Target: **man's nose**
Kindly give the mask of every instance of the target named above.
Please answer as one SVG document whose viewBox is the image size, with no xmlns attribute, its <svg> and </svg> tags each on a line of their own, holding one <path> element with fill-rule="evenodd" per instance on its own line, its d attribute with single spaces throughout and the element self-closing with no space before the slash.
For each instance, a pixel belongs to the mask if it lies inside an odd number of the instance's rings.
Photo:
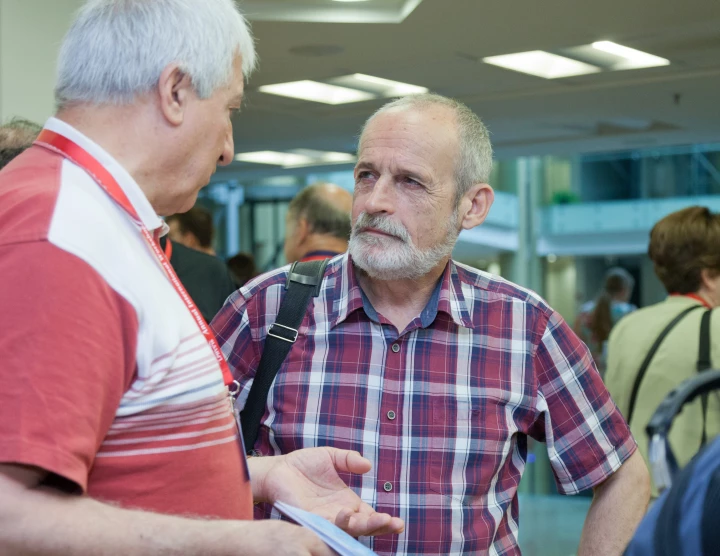
<svg viewBox="0 0 720 556">
<path fill-rule="evenodd" d="M 233 137 L 232 128 L 230 128 L 226 135 L 225 142 L 222 153 L 218 161 L 218 165 L 225 166 L 229 165 L 233 161 L 234 157 L 234 141 Z"/>
<path fill-rule="evenodd" d="M 373 214 L 381 213 L 392 214 L 395 212 L 395 189 L 393 179 L 388 176 L 380 176 L 374 185 L 369 195 L 366 199 L 365 206 L 366 212 Z"/>
</svg>

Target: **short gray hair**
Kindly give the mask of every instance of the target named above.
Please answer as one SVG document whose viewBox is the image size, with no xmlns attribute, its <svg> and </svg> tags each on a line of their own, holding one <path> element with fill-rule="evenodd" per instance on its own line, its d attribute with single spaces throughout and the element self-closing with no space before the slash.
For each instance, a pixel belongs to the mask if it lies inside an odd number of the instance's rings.
<svg viewBox="0 0 720 556">
<path fill-rule="evenodd" d="M 138 95 L 154 89 L 164 68 L 176 62 L 189 76 L 200 98 L 208 98 L 216 90 L 232 81 L 234 58 L 240 54 L 245 78 L 253 71 L 256 61 L 255 47 L 248 25 L 232 0 L 88 0 L 78 13 L 60 48 L 55 96 L 59 107 L 74 102 L 84 102 L 96 104 L 127 104 Z"/>
<path fill-rule="evenodd" d="M 488 130 L 479 117 L 464 104 L 454 99 L 431 93 L 407 96 L 387 103 L 378 110 L 366 121 L 361 132 L 360 143 L 368 125 L 376 116 L 392 110 L 403 109 L 416 109 L 420 110 L 437 106 L 442 106 L 450 109 L 455 115 L 459 136 L 459 153 L 455 171 L 456 191 L 455 200 L 457 204 L 465 193 L 476 183 L 488 183 L 493 164 L 493 153 Z"/>
</svg>

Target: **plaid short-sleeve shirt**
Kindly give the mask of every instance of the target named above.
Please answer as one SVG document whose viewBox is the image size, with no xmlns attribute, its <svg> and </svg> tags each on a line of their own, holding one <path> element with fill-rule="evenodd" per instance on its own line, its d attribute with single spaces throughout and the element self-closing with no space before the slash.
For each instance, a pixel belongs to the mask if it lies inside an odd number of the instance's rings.
<svg viewBox="0 0 720 556">
<path fill-rule="evenodd" d="M 518 554 L 518 501 L 515 493 L 526 463 L 528 436 L 546 443 L 559 491 L 569 494 L 597 485 L 614 473 L 637 447 L 593 365 L 589 352 L 559 315 L 535 294 L 500 278 L 450 261 L 426 308 L 400 333 L 372 307 L 359 287 L 349 255 L 341 255 L 328 264 L 320 295 L 312 301 L 295 342 L 271 389 L 262 426 L 255 448 L 264 454 L 280 454 L 306 447 L 326 445 L 359 451 L 372 462 L 372 470 L 365 475 L 343 477 L 362 499 L 377 509 L 405 519 L 406 529 L 403 534 L 362 540 L 379 554 Z M 283 296 L 288 267 L 255 279 L 230 298 L 212 324 L 242 392 L 237 403 L 244 405 L 258 364 L 268 330 L 275 320 Z M 271 516 L 270 507 L 259 511 Z"/>
</svg>

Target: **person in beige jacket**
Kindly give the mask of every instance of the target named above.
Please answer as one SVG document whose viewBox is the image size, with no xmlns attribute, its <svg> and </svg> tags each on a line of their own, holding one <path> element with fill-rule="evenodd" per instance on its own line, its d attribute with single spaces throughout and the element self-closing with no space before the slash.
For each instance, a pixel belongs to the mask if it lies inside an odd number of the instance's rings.
<svg viewBox="0 0 720 556">
<path fill-rule="evenodd" d="M 644 459 L 648 462 L 648 439 L 645 429 L 654 412 L 665 397 L 683 381 L 697 375 L 701 320 L 705 312 L 720 305 L 720 214 L 711 213 L 706 207 L 695 206 L 672 213 L 658 222 L 651 231 L 648 253 L 654 264 L 655 271 L 669 293 L 666 300 L 624 316 L 612 330 L 608 344 L 608 364 L 605 379 L 608 390 L 629 424 Z M 708 442 L 720 432 L 720 399 L 716 393 L 708 397 L 707 411 L 703 411 L 701 398 L 689 404 L 675 420 L 669 436 L 671 446 L 680 466 L 687 464 L 700 448 L 703 440 L 703 428 Z M 713 311 L 710 316 L 710 368 L 720 368 L 720 311 Z M 632 391 L 643 362 L 658 338 L 670 323 L 686 312 L 669 331 L 652 358 L 638 388 L 634 406 L 631 411 Z M 659 494 L 653 483 L 653 498 Z"/>
</svg>

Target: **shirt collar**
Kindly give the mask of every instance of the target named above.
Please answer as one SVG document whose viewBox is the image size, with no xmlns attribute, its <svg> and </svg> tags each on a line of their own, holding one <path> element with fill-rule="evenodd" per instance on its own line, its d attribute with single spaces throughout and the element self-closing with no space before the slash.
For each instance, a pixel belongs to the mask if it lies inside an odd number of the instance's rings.
<svg viewBox="0 0 720 556">
<path fill-rule="evenodd" d="M 459 326 L 469 328 L 473 326 L 462 290 L 462 284 L 455 265 L 451 259 L 446 267 L 428 302 L 420 315 L 421 324 L 424 328 L 430 326 L 436 318 L 438 313 L 443 313 L 447 315 Z M 347 253 L 338 260 L 340 266 L 339 270 L 340 278 L 336 283 L 337 302 L 331 322 L 331 328 L 344 321 L 353 312 L 363 309 L 369 318 L 375 322 L 379 322 L 379 316 L 362 290 L 357 279 L 351 257 Z"/>
<path fill-rule="evenodd" d="M 341 253 L 335 251 L 325 250 L 316 250 L 306 253 L 300 260 L 301 262 L 305 262 L 324 259 L 328 258 L 332 258 Z"/>
<path fill-rule="evenodd" d="M 66 137 L 84 149 L 97 160 L 110 173 L 120 186 L 135 209 L 142 223 L 149 231 L 159 231 L 161 236 L 168 232 L 168 227 L 156 213 L 142 190 L 129 173 L 109 153 L 96 143 L 69 124 L 52 116 L 45 124 L 45 128 Z"/>
</svg>

